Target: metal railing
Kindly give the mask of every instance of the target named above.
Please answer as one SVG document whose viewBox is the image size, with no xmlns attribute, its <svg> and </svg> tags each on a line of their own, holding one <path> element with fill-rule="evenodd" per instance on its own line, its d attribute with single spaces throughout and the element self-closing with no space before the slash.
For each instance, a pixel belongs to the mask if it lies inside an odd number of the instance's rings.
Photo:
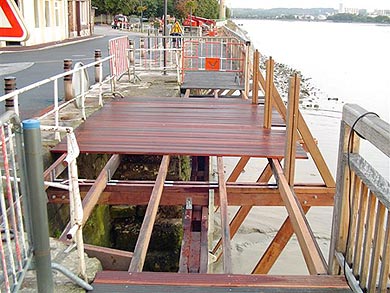
<svg viewBox="0 0 390 293">
<path fill-rule="evenodd" d="M 22 134 L 20 121 L 17 115 L 12 111 L 8 111 L 0 117 L 0 140 L 2 153 L 1 157 L 0 182 L 1 227 L 0 255 L 1 259 L 0 292 L 16 292 L 22 283 L 24 276 L 30 265 L 33 255 L 30 235 L 30 217 L 27 209 L 26 194 L 24 160 L 22 145 Z"/>
<path fill-rule="evenodd" d="M 93 90 L 98 89 L 98 102 L 99 106 L 103 106 L 103 85 L 110 82 L 116 76 L 109 75 L 103 80 L 102 68 L 102 64 L 111 60 L 114 56 L 109 56 L 102 59 L 80 67 L 54 76 L 8 93 L 0 97 L 0 102 L 12 99 L 14 102 L 14 108 L 15 112 L 19 117 L 19 95 L 49 83 L 53 83 L 53 109 L 47 112 L 37 119 L 41 120 L 54 115 L 54 127 L 58 128 L 60 125 L 60 111 L 70 104 L 76 102 L 80 110 L 81 119 L 86 119 L 86 112 L 85 103 L 87 94 Z M 86 81 L 81 77 L 81 91 L 78 95 L 60 104 L 62 97 L 59 96 L 59 85 L 61 79 L 72 74 L 84 74 L 87 69 L 97 66 L 99 74 L 97 83 L 90 87 L 84 84 Z M 58 130 L 55 134 L 56 139 L 60 139 Z M 110 92 L 113 92 L 112 87 Z"/>
<path fill-rule="evenodd" d="M 329 273 L 337 274 L 343 271 L 350 285 L 354 292 L 389 292 L 390 288 L 390 185 L 389 180 L 385 178 L 367 162 L 359 150 L 359 142 L 362 137 L 383 153 L 389 161 L 390 153 L 390 125 L 378 117 L 375 113 L 369 112 L 356 105 L 348 104 L 344 106 L 341 126 L 336 193 L 329 264 Z"/>
</svg>

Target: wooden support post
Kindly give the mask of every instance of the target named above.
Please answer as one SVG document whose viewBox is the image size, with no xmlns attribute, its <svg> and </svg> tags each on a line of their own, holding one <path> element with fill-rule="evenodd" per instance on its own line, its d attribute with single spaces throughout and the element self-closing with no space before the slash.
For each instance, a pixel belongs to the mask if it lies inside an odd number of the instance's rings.
<svg viewBox="0 0 390 293">
<path fill-rule="evenodd" d="M 169 164 L 170 159 L 169 155 L 164 155 L 161 163 L 154 187 L 153 188 L 149 203 L 146 210 L 145 215 L 140 231 L 139 235 L 134 252 L 133 258 L 130 264 L 128 272 L 141 272 L 143 268 L 145 259 L 151 236 L 158 209 L 159 204 L 161 197 L 165 180 L 167 175 Z"/>
<path fill-rule="evenodd" d="M 190 94 L 191 89 L 190 91 L 190 89 L 186 89 L 185 93 L 184 98 L 189 98 Z"/>
<path fill-rule="evenodd" d="M 73 98 L 72 87 L 72 74 L 67 74 L 69 75 L 64 76 L 64 93 L 65 101 L 68 101 L 72 99 Z M 63 62 L 63 67 L 65 72 L 70 71 L 72 68 L 72 60 L 70 59 L 65 59 Z"/>
<path fill-rule="evenodd" d="M 294 230 L 289 217 L 288 216 L 275 236 L 272 241 L 269 245 L 259 261 L 253 270 L 251 274 L 268 274 L 270 270 L 276 261 L 287 244 L 294 233 Z M 309 211 L 310 207 L 304 206 L 303 209 L 304 215 Z"/>
<path fill-rule="evenodd" d="M 287 127 L 286 140 L 285 152 L 284 165 L 284 170 L 286 178 L 290 186 L 294 185 L 295 166 L 296 148 L 296 143 L 298 138 L 297 132 L 299 111 L 298 107 L 299 105 L 300 83 L 300 79 L 296 73 L 290 80 L 288 100 L 287 117 L 287 122 L 286 129 Z"/>
<path fill-rule="evenodd" d="M 254 52 L 253 59 L 253 68 L 252 87 L 253 85 L 252 94 L 252 104 L 258 105 L 259 88 L 257 80 L 258 80 L 259 68 L 259 58 L 260 58 L 258 49 Z"/>
<path fill-rule="evenodd" d="M 239 209 L 230 223 L 230 234 L 231 240 L 237 232 L 239 228 L 249 213 L 252 207 L 252 205 L 244 205 L 239 208 Z M 259 183 L 267 183 L 270 179 L 272 176 L 272 172 L 270 164 L 267 164 L 257 181 Z M 222 239 L 219 239 L 212 252 L 215 256 L 216 255 L 222 243 Z M 217 259 L 221 258 L 221 254 L 217 254 Z M 238 167 L 240 162 L 239 161 L 236 168 Z"/>
<path fill-rule="evenodd" d="M 82 224 L 84 225 L 88 219 L 97 203 L 98 203 L 100 197 L 107 185 L 107 183 L 110 179 L 110 177 L 114 174 L 120 163 L 120 155 L 114 154 L 107 163 L 88 192 L 84 198 L 82 202 L 83 208 L 83 217 Z M 69 222 L 60 237 L 60 240 L 65 240 L 68 233 L 71 227 L 71 223 Z"/>
<path fill-rule="evenodd" d="M 270 57 L 266 65 L 266 82 L 265 91 L 264 112 L 264 128 L 270 129 L 271 128 L 272 120 L 272 108 L 273 102 L 274 80 L 274 60 Z"/>
<path fill-rule="evenodd" d="M 298 127 L 299 133 L 306 145 L 308 150 L 311 155 L 316 166 L 321 176 L 327 187 L 335 188 L 335 182 L 331 173 L 318 147 L 316 142 L 313 137 L 301 113 L 299 111 L 298 122 Z M 272 93 L 273 97 L 273 104 L 281 116 L 284 121 L 286 121 L 286 108 L 280 95 L 274 84 Z M 259 82 L 262 87 L 266 89 L 266 81 L 260 71 L 259 76 Z"/>
<path fill-rule="evenodd" d="M 246 156 L 242 156 L 244 157 L 241 157 L 235 168 L 234 168 L 232 172 L 227 180 L 227 182 L 233 182 L 237 181 L 238 178 L 248 162 L 250 158 L 251 157 Z"/>
<path fill-rule="evenodd" d="M 244 76 L 244 91 L 242 95 L 243 97 L 244 98 L 249 96 L 249 88 L 250 70 L 250 42 L 247 42 L 245 46 L 245 57 Z"/>
<path fill-rule="evenodd" d="M 187 198 L 185 208 L 183 222 L 183 236 L 182 240 L 180 257 L 179 262 L 179 273 L 188 273 L 189 259 L 190 255 L 191 235 L 192 211 L 192 202 L 191 198 Z"/>
<path fill-rule="evenodd" d="M 229 225 L 227 207 L 228 207 L 227 196 L 226 185 L 224 177 L 224 171 L 223 158 L 218 156 L 217 160 L 218 172 L 218 179 L 220 202 L 221 224 L 222 241 L 223 251 L 223 266 L 225 274 L 231 274 L 232 272 L 231 242 Z"/>
<path fill-rule="evenodd" d="M 277 176 L 278 188 L 284 202 L 298 240 L 307 266 L 310 274 L 314 275 L 319 274 L 327 274 L 327 269 L 326 264 L 320 249 L 316 241 L 305 216 L 302 207 L 294 193 L 289 185 L 279 161 L 276 159 L 272 159 L 272 168 L 274 169 Z"/>
</svg>

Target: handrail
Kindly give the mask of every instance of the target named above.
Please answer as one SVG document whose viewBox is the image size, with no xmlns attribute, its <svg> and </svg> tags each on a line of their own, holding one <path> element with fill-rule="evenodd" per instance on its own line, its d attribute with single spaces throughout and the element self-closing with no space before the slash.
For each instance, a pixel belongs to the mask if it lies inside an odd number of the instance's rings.
<svg viewBox="0 0 390 293">
<path fill-rule="evenodd" d="M 390 261 L 390 185 L 389 180 L 385 178 L 372 166 L 365 160 L 363 154 L 359 153 L 360 138 L 363 138 L 385 154 L 388 160 L 390 156 L 390 124 L 382 120 L 374 112 L 369 112 L 357 105 L 351 104 L 346 104 L 343 109 L 343 116 L 341 124 L 336 193 L 333 219 L 331 243 L 329 258 L 329 273 L 337 275 L 342 267 L 354 292 L 388 292 L 390 285 L 389 279 Z"/>
</svg>

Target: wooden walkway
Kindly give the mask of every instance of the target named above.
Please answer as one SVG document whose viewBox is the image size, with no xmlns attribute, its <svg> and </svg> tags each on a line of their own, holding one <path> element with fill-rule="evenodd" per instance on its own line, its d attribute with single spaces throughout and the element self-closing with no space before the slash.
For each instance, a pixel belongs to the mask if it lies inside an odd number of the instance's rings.
<svg viewBox="0 0 390 293">
<path fill-rule="evenodd" d="M 196 98 L 190 99 L 168 98 L 125 98 L 113 101 L 94 114 L 82 125 L 76 131 L 77 139 L 81 153 L 120 154 L 164 155 L 218 156 L 241 156 L 272 158 L 280 159 L 284 157 L 285 147 L 285 129 L 266 129 L 262 128 L 263 114 L 263 108 L 240 99 L 228 99 Z M 63 142 L 51 150 L 54 152 L 65 152 L 67 143 Z M 297 156 L 299 158 L 306 158 L 306 154 L 299 146 Z M 273 123 L 280 125 L 284 122 L 274 114 Z"/>
<path fill-rule="evenodd" d="M 240 78 L 237 72 L 232 72 L 210 71 L 186 71 L 184 81 L 180 88 L 185 89 L 212 89 L 235 90 L 244 90 L 244 83 L 240 82 Z"/>
</svg>

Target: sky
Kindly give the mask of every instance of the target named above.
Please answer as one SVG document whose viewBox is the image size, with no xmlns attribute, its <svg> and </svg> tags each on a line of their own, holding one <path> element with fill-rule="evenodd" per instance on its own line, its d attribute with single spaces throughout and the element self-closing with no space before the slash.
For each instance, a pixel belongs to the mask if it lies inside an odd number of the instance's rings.
<svg viewBox="0 0 390 293">
<path fill-rule="evenodd" d="M 390 0 L 225 0 L 228 7 L 237 8 L 275 8 L 279 7 L 288 8 L 314 8 L 318 7 L 325 8 L 334 8 L 338 10 L 340 3 L 344 3 L 344 7 L 351 8 L 356 8 L 372 10 L 377 9 L 390 9 Z"/>
</svg>

